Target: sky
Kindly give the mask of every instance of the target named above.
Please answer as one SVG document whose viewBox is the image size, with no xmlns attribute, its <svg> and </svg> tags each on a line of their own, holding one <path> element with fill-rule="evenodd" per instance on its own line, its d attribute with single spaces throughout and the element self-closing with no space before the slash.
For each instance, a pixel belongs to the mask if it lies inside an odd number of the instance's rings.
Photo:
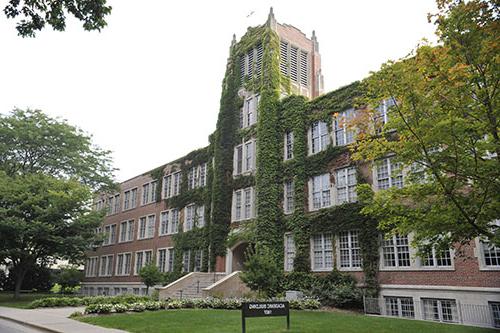
<svg viewBox="0 0 500 333">
<path fill-rule="evenodd" d="M 424 38 L 435 42 L 434 26 L 427 22 L 427 13 L 437 11 L 434 0 L 369 0 L 331 1 L 259 0 L 246 1 L 226 0 L 211 1 L 107 0 L 113 9 L 107 20 L 108 26 L 100 32 L 86 32 L 77 19 L 68 19 L 66 32 L 55 32 L 49 27 L 37 34 L 37 38 L 22 38 L 16 35 L 15 20 L 7 19 L 0 11 L 0 113 L 6 114 L 15 108 L 40 109 L 52 117 L 59 117 L 91 134 L 95 144 L 104 149 L 111 150 L 118 181 L 123 181 L 183 156 L 193 150 L 208 145 L 208 136 L 215 130 L 219 106 L 222 81 L 233 33 L 240 38 L 249 27 L 264 23 L 272 6 L 278 22 L 290 24 L 300 29 L 309 37 L 316 30 L 321 55 L 325 92 L 331 91 L 367 76 L 388 60 L 395 60 L 405 56 Z M 0 0 L 0 7 L 4 7 L 7 1 Z"/>
</svg>

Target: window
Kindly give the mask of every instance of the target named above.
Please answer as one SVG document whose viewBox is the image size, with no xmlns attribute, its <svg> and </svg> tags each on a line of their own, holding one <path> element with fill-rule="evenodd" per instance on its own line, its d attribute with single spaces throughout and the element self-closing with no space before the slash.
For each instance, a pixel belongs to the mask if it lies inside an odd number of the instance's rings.
<svg viewBox="0 0 500 333">
<path fill-rule="evenodd" d="M 410 267 L 411 263 L 410 258 L 410 252 L 408 236 L 397 235 L 388 239 L 384 239 L 382 248 L 383 254 L 383 267 Z"/>
<path fill-rule="evenodd" d="M 339 233 L 338 237 L 339 243 L 338 242 L 339 250 L 339 265 L 341 269 L 360 268 L 362 263 L 359 243 L 358 238 L 358 231 L 348 231 Z"/>
<path fill-rule="evenodd" d="M 195 188 L 202 187 L 206 185 L 206 163 L 203 163 L 203 164 L 196 166 L 190 168 L 188 172 L 188 189 L 190 190 Z"/>
<path fill-rule="evenodd" d="M 287 272 L 293 271 L 294 260 L 295 256 L 295 247 L 293 235 L 291 233 L 287 233 L 286 235 L 285 233 L 285 258 L 284 256 L 285 262 L 285 271 L 289 271 Z"/>
<path fill-rule="evenodd" d="M 105 237 L 103 241 L 103 245 L 105 245 L 114 244 L 116 241 L 116 237 L 117 225 L 115 224 L 111 225 L 108 225 L 104 227 Z"/>
<path fill-rule="evenodd" d="M 245 99 L 240 115 L 240 128 L 245 128 L 251 126 L 257 122 L 257 118 L 258 106 L 260 99 L 260 95 L 255 95 Z"/>
<path fill-rule="evenodd" d="M 130 221 L 125 221 L 120 223 L 120 242 L 132 241 L 134 237 L 134 220 L 128 220 Z"/>
<path fill-rule="evenodd" d="M 255 168 L 255 148 L 256 140 L 250 140 L 240 145 L 236 146 L 234 152 L 234 156 L 233 175 L 235 176 L 244 173 L 253 171 Z"/>
<path fill-rule="evenodd" d="M 302 50 L 300 52 L 300 84 L 303 86 L 308 86 L 308 77 L 309 79 L 308 70 L 308 53 Z"/>
<path fill-rule="evenodd" d="M 112 274 L 113 266 L 113 255 L 109 255 L 105 256 L 101 256 L 100 263 L 100 271 L 99 275 L 102 276 L 111 276 Z"/>
<path fill-rule="evenodd" d="M 147 251 L 142 251 L 136 252 L 135 257 L 135 270 L 134 275 L 138 275 L 141 269 L 152 262 L 152 250 L 145 250 Z"/>
<path fill-rule="evenodd" d="M 191 251 L 189 250 L 183 252 L 182 265 L 182 272 L 189 272 L 190 270 L 190 259 Z"/>
<path fill-rule="evenodd" d="M 312 241 L 313 261 L 312 259 L 313 266 L 313 270 L 317 271 L 322 270 L 331 270 L 333 267 L 333 261 L 332 238 L 332 234 L 317 234 L 312 237 Z"/>
<path fill-rule="evenodd" d="M 97 273 L 98 257 L 91 257 L 86 260 L 85 271 L 85 276 L 88 277 L 93 277 L 97 276 Z"/>
<path fill-rule="evenodd" d="M 205 208 L 203 204 L 202 206 L 198 206 L 196 207 L 195 224 L 196 227 L 200 228 L 205 226 Z"/>
<path fill-rule="evenodd" d="M 103 199 L 99 199 L 94 202 L 94 209 L 97 211 L 99 211 L 105 208 L 105 201 Z"/>
<path fill-rule="evenodd" d="M 129 275 L 130 275 L 131 261 L 131 253 L 122 253 L 117 255 L 117 258 L 116 275 L 120 276 Z"/>
<path fill-rule="evenodd" d="M 252 79 L 255 73 L 255 77 L 260 77 L 262 68 L 262 61 L 263 51 L 262 44 L 260 43 L 256 45 L 256 47 L 251 49 L 246 53 L 241 56 L 239 60 L 240 72 L 240 80 L 242 84 L 245 78 Z"/>
<path fill-rule="evenodd" d="M 310 153 L 313 154 L 317 153 L 326 149 L 329 143 L 329 135 L 327 126 L 326 122 L 317 121 L 312 124 L 310 131 L 310 135 L 311 139 Z"/>
<path fill-rule="evenodd" d="M 308 77 L 309 59 L 308 52 L 302 50 L 297 47 L 290 44 L 286 41 L 282 40 L 280 42 L 280 52 L 279 56 L 280 60 L 280 70 L 281 74 L 290 78 L 293 83 L 307 87 L 309 82 Z"/>
<path fill-rule="evenodd" d="M 161 273 L 162 272 L 171 272 L 173 269 L 173 248 L 166 248 L 164 249 L 159 249 L 158 252 L 157 261 L 158 259 L 157 265 Z"/>
<path fill-rule="evenodd" d="M 197 250 L 195 251 L 194 252 L 194 264 L 193 271 L 196 272 L 200 272 L 202 268 L 203 256 L 203 250 Z"/>
<path fill-rule="evenodd" d="M 443 299 L 422 299 L 423 303 L 424 315 L 424 320 L 430 320 L 444 322 L 458 322 L 458 316 L 456 302 L 455 300 Z"/>
<path fill-rule="evenodd" d="M 124 199 L 123 206 L 123 210 L 127 210 L 135 208 L 137 204 L 137 188 L 133 188 L 135 189 L 131 189 L 124 192 Z"/>
<path fill-rule="evenodd" d="M 310 184 L 311 193 L 310 198 L 311 202 L 310 202 L 312 209 L 310 210 L 316 210 L 322 208 L 331 206 L 330 178 L 330 174 L 328 173 L 322 175 L 316 176 L 311 179 Z"/>
<path fill-rule="evenodd" d="M 194 221 L 195 210 L 196 206 L 194 204 L 185 207 L 184 222 L 184 231 L 188 231 L 193 229 Z"/>
<path fill-rule="evenodd" d="M 157 183 L 158 182 L 154 181 L 143 185 L 142 201 L 142 205 L 144 205 L 155 202 L 156 200 Z"/>
<path fill-rule="evenodd" d="M 355 109 L 350 109 L 339 113 L 335 118 L 333 123 L 334 131 L 335 145 L 338 146 L 346 145 L 354 142 L 354 131 L 348 128 L 349 121 L 353 119 L 355 115 Z"/>
<path fill-rule="evenodd" d="M 408 318 L 415 318 L 415 312 L 413 299 L 409 297 L 394 297 L 384 297 L 385 301 L 386 315 L 393 316 Z"/>
<path fill-rule="evenodd" d="M 168 198 L 179 195 L 180 193 L 181 172 L 179 171 L 174 173 L 173 173 L 164 177 L 163 180 L 163 198 Z"/>
<path fill-rule="evenodd" d="M 284 210 L 285 214 L 289 214 L 293 213 L 294 209 L 294 182 L 291 180 L 284 183 Z"/>
<path fill-rule="evenodd" d="M 403 175 L 400 163 L 394 162 L 394 158 L 386 158 L 376 162 L 376 172 L 377 188 L 380 190 L 387 189 L 393 187 L 402 188 L 404 184 L 403 183 Z"/>
<path fill-rule="evenodd" d="M 357 198 L 356 187 L 357 183 L 356 167 L 349 167 L 341 169 L 335 171 L 336 179 L 336 185 L 335 183 L 336 191 L 336 204 L 340 204 L 348 202 L 356 202 Z"/>
<path fill-rule="evenodd" d="M 489 304 L 492 316 L 493 322 L 493 326 L 496 327 L 500 327 L 500 302 L 489 302 Z"/>
<path fill-rule="evenodd" d="M 111 196 L 108 199 L 108 201 L 107 214 L 110 215 L 118 213 L 120 210 L 120 194 L 115 194 L 117 195 Z"/>
<path fill-rule="evenodd" d="M 421 260 L 423 268 L 424 267 L 451 267 L 452 265 L 452 261 L 451 252 L 449 249 L 442 251 L 437 250 L 433 248 L 428 251 L 428 252 L 426 256 Z"/>
<path fill-rule="evenodd" d="M 388 121 L 389 120 L 389 116 L 390 108 L 397 104 L 396 103 L 395 99 L 391 97 L 381 102 L 381 103 L 376 110 L 377 111 L 375 116 L 374 119 L 375 126 L 375 130 L 377 134 L 381 133 L 384 126 Z"/>
<path fill-rule="evenodd" d="M 155 231 L 155 220 L 156 216 L 154 214 L 146 217 L 146 216 L 140 218 L 139 221 L 139 226 L 138 239 L 145 239 L 154 237 Z"/>
<path fill-rule="evenodd" d="M 161 212 L 160 231 L 160 235 L 174 234 L 178 232 L 179 216 L 179 214 L 178 209 L 172 209 L 167 211 Z"/>
<path fill-rule="evenodd" d="M 498 247 L 486 241 L 481 241 L 481 248 L 484 260 L 484 265 L 487 267 L 500 267 L 500 247 Z"/>
<path fill-rule="evenodd" d="M 255 217 L 254 192 L 253 187 L 248 187 L 243 189 L 237 190 L 233 192 L 233 206 L 232 221 L 247 220 Z"/>
<path fill-rule="evenodd" d="M 289 131 L 285 133 L 285 139 L 284 154 L 284 158 L 285 160 L 289 160 L 293 158 L 294 137 L 294 136 L 292 131 Z"/>
</svg>

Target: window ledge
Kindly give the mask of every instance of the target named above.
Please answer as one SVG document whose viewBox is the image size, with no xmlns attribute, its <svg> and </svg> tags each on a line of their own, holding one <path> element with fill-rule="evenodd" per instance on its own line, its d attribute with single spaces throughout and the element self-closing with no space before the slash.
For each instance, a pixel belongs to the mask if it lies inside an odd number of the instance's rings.
<svg viewBox="0 0 500 333">
<path fill-rule="evenodd" d="M 479 269 L 479 271 L 500 271 L 500 266 L 494 266 L 490 267 L 488 266 L 480 266 Z"/>
<path fill-rule="evenodd" d="M 361 268 L 351 268 L 341 267 L 343 268 L 338 268 L 339 271 L 344 272 L 361 272 L 364 270 Z"/>
</svg>

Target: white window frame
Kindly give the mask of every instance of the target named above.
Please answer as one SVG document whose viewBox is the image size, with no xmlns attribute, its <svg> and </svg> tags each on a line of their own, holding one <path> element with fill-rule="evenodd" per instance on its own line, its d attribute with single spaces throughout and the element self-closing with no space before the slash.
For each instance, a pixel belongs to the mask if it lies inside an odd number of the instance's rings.
<svg viewBox="0 0 500 333">
<path fill-rule="evenodd" d="M 294 140 L 295 142 L 294 136 L 294 132 L 292 131 L 286 131 L 284 135 L 284 160 L 286 161 L 291 160 L 295 157 L 293 152 L 294 148 Z"/>
<path fill-rule="evenodd" d="M 401 188 L 405 186 L 405 173 L 402 167 L 398 165 L 398 163 L 393 162 L 394 156 L 384 158 L 374 161 L 373 174 L 374 183 L 373 181 L 375 191 L 385 190 L 390 188 L 395 187 Z M 386 160 L 387 162 L 387 176 L 380 179 L 387 179 L 389 186 L 386 188 L 380 188 L 379 183 L 379 169 Z M 401 176 L 401 186 L 397 186 L 397 181 L 396 183 L 395 178 Z M 394 174 L 400 169 L 400 174 Z"/>
<path fill-rule="evenodd" d="M 479 271 L 500 271 L 500 259 L 497 259 L 499 265 L 487 265 L 486 261 L 486 257 L 485 253 L 486 247 L 489 247 L 489 251 L 494 251 L 500 254 L 500 248 L 495 246 L 490 243 L 488 239 L 484 239 L 476 238 L 475 241 L 474 255 L 477 257 L 479 265 Z M 493 226 L 494 225 L 500 226 L 500 218 L 492 222 Z"/>
<path fill-rule="evenodd" d="M 120 223 L 120 227 L 118 239 L 118 243 L 122 243 L 129 242 L 134 240 L 135 226 L 135 220 L 131 219 L 129 220 L 121 221 Z M 122 229 L 124 222 L 126 226 L 125 236 L 125 240 L 122 240 Z M 130 223 L 132 226 L 132 228 L 129 227 Z"/>
<path fill-rule="evenodd" d="M 254 187 L 246 187 L 248 188 L 243 188 L 233 191 L 232 207 L 231 222 L 242 221 L 252 219 L 256 217 L 255 200 L 255 192 Z M 241 196 L 241 207 L 240 205 L 241 213 L 238 219 L 237 215 L 237 209 L 238 209 L 236 201 L 239 192 Z M 247 201 L 247 195 L 249 195 L 250 204 L 249 211 L 249 216 L 246 216 L 246 209 L 245 204 Z"/>
<path fill-rule="evenodd" d="M 137 201 L 138 187 L 134 187 L 124 191 L 122 206 L 123 207 L 122 211 L 127 211 L 133 209 L 137 207 Z M 129 198 L 127 201 L 127 194 L 129 194 Z M 133 195 L 135 192 L 135 198 L 134 195 Z"/>
<path fill-rule="evenodd" d="M 343 146 L 348 145 L 355 142 L 355 133 L 354 129 L 350 129 L 347 127 L 350 120 L 355 117 L 356 112 L 354 108 L 350 108 L 339 113 L 334 117 L 333 122 L 333 141 L 335 146 Z M 341 137 L 343 141 L 338 140 L 339 137 Z"/>
<path fill-rule="evenodd" d="M 154 180 L 143 184 L 142 187 L 141 206 L 157 202 L 156 201 L 156 194 L 158 190 L 158 181 Z M 145 188 L 147 185 L 147 193 L 145 193 Z"/>
<path fill-rule="evenodd" d="M 116 223 L 112 224 L 111 224 L 104 226 L 104 231 L 106 235 L 106 237 L 103 241 L 103 246 L 106 246 L 115 244 L 117 241 L 118 231 L 118 227 Z M 113 231 L 112 233 L 113 226 L 115 227 L 114 238 L 113 237 Z M 105 230 L 109 228 L 109 231 Z"/>
<path fill-rule="evenodd" d="M 424 320 L 428 320 L 447 323 L 455 323 L 459 322 L 459 316 L 456 299 L 452 299 L 430 298 L 426 297 L 421 299 L 422 309 L 422 316 Z M 443 309 L 443 303 L 448 303 L 446 302 L 450 302 L 451 306 L 452 316 L 453 320 L 444 320 Z M 425 310 L 430 307 L 425 303 L 431 301 L 437 301 L 437 307 L 438 313 L 437 311 L 438 318 L 434 318 L 434 314 L 436 313 L 429 313 Z M 430 318 L 427 316 L 432 316 L 433 318 Z"/>
<path fill-rule="evenodd" d="M 255 171 L 256 167 L 256 139 L 252 139 L 238 145 L 234 147 L 233 170 L 233 178 L 240 175 L 249 174 Z M 241 148 L 241 173 L 239 167 L 239 158 L 238 160 L 239 153 L 238 153 Z"/>
<path fill-rule="evenodd" d="M 129 276 L 132 270 L 132 252 L 125 252 L 121 253 L 117 253 L 116 255 L 115 272 L 115 276 Z M 127 255 L 129 255 L 129 259 L 128 266 L 129 270 L 128 273 L 126 272 L 127 264 L 126 260 Z M 122 257 L 122 264 L 121 268 L 119 265 L 120 261 L 119 259 L 121 255 Z"/>
<path fill-rule="evenodd" d="M 200 272 L 202 271 L 203 263 L 203 254 L 204 254 L 202 249 L 197 249 L 199 250 L 194 250 L 193 260 L 194 264 L 193 268 L 193 272 Z M 198 260 L 199 258 L 199 262 Z"/>
<path fill-rule="evenodd" d="M 334 239 L 332 234 L 328 233 L 321 233 L 319 234 L 315 234 L 311 236 L 310 243 L 310 250 L 311 270 L 316 272 L 325 271 L 332 271 L 334 267 L 334 254 L 333 241 Z M 314 260 L 315 258 L 314 238 L 316 236 L 320 236 L 321 242 L 321 246 L 322 266 L 317 268 Z M 331 267 L 327 266 L 327 262 L 326 261 L 328 252 L 331 252 L 331 256 L 332 260 Z M 328 236 L 330 239 L 330 249 L 328 249 L 326 245 L 328 241 Z"/>
<path fill-rule="evenodd" d="M 169 263 L 172 262 L 173 265 L 173 259 L 172 257 L 172 261 L 170 261 L 170 257 L 172 254 L 173 247 L 165 247 L 163 248 L 157 248 L 156 264 L 160 271 L 160 272 L 164 273 L 166 272 L 170 272 L 173 270 L 173 266 L 169 268 Z M 160 251 L 165 251 L 165 260 L 163 270 L 160 260 Z"/>
<path fill-rule="evenodd" d="M 260 94 L 255 94 L 245 98 L 243 105 L 240 112 L 240 117 L 243 117 L 240 120 L 240 128 L 246 128 L 251 126 L 257 123 L 258 117 L 258 109 L 260 101 Z"/>
<path fill-rule="evenodd" d="M 120 193 L 117 193 L 108 197 L 107 212 L 107 216 L 116 214 L 120 212 Z"/>
<path fill-rule="evenodd" d="M 314 176 L 309 179 L 308 184 L 309 211 L 316 211 L 320 209 L 327 208 L 333 206 L 334 202 L 334 198 L 332 185 L 330 180 L 331 176 L 329 172 L 324 174 Z M 314 179 L 317 177 L 321 177 L 320 180 L 320 207 L 314 207 L 314 193 Z M 326 180 L 328 184 L 329 197 L 329 204 L 325 199 L 324 195 L 326 191 L 324 184 Z"/>
<path fill-rule="evenodd" d="M 360 245 L 359 236 L 359 230 L 351 230 L 347 231 L 339 232 L 336 236 L 336 243 L 337 267 L 339 271 L 362 271 L 362 267 L 363 263 Z M 342 251 L 347 251 L 348 266 L 342 266 L 343 263 L 342 258 Z M 343 236 L 347 236 L 347 247 L 343 248 L 342 246 L 343 242 Z M 355 259 L 356 255 L 359 259 L 359 263 Z"/>
<path fill-rule="evenodd" d="M 191 260 L 191 250 L 184 250 L 182 253 L 182 267 L 181 271 L 184 273 L 186 273 L 190 272 Z M 186 260 L 187 257 L 187 262 Z"/>
<path fill-rule="evenodd" d="M 342 168 L 334 170 L 335 180 L 335 184 L 334 188 L 335 196 L 335 205 L 339 205 L 345 203 L 352 203 L 357 201 L 357 194 L 356 190 L 357 182 L 357 172 L 356 168 L 352 166 Z M 346 201 L 340 201 L 339 194 L 341 189 L 344 189 L 346 194 Z M 349 182 L 354 174 L 354 183 L 349 183 Z"/>
<path fill-rule="evenodd" d="M 91 256 L 93 257 L 88 257 L 86 261 L 85 272 L 85 277 L 96 277 L 98 276 L 99 264 L 99 257 L 97 256 Z"/>
<path fill-rule="evenodd" d="M 415 270 L 416 266 L 414 256 L 415 258 L 415 253 L 414 249 L 410 246 L 411 242 L 411 238 L 410 235 L 396 235 L 388 237 L 387 239 L 382 238 L 380 250 L 380 271 L 406 270 Z M 394 254 L 395 266 L 389 266 L 385 264 L 384 248 L 389 248 L 389 245 L 385 246 L 384 240 L 392 240 L 392 252 L 390 252 Z M 406 246 L 408 247 L 408 256 L 409 266 L 404 266 L 400 265 L 400 260 L 407 260 L 404 258 L 399 257 L 406 252 L 400 251 L 400 249 Z M 407 245 L 397 245 L 397 237 L 403 238 L 406 237 L 407 241 Z"/>
<path fill-rule="evenodd" d="M 432 259 L 433 264 L 431 265 L 425 265 L 426 261 L 426 258 L 422 257 L 418 257 L 417 259 L 417 263 L 418 267 L 422 270 L 454 270 L 454 259 L 455 253 L 454 249 L 449 249 L 447 250 L 449 254 L 450 258 L 450 265 L 439 265 L 438 262 L 440 257 L 438 251 L 433 247 L 432 247 L 430 255 Z"/>
<path fill-rule="evenodd" d="M 308 133 L 308 143 L 309 147 L 308 151 L 308 155 L 313 155 L 318 153 L 327 149 L 331 142 L 331 134 L 328 127 L 328 123 L 321 121 L 315 121 L 309 126 Z M 318 126 L 318 149 L 317 152 L 314 148 L 313 127 Z M 326 129 L 326 133 L 322 132 Z"/>
<path fill-rule="evenodd" d="M 294 180 L 289 180 L 284 183 L 283 200 L 283 206 L 284 214 L 291 214 L 294 212 L 295 208 L 295 184 Z M 291 195 L 289 195 L 289 190 L 291 191 Z"/>
<path fill-rule="evenodd" d="M 163 199 L 174 197 L 180 194 L 182 178 L 182 174 L 181 171 L 176 171 L 168 174 L 163 177 L 162 196 Z M 166 184 L 169 184 L 168 188 L 166 188 Z"/>
<path fill-rule="evenodd" d="M 148 264 L 152 263 L 154 258 L 153 257 L 153 250 L 151 249 L 146 249 L 144 250 L 136 251 L 134 257 L 134 274 L 135 276 L 139 275 L 140 269 L 141 269 Z M 138 266 L 138 254 L 142 254 L 141 259 L 141 264 L 139 268 Z M 149 263 L 147 259 L 146 253 L 150 253 L 150 258 Z"/>
<path fill-rule="evenodd" d="M 293 271 L 294 267 L 294 262 L 296 254 L 296 250 L 294 238 L 292 233 L 289 232 L 284 234 L 284 271 L 289 272 Z"/>
<path fill-rule="evenodd" d="M 109 276 L 107 277 L 112 276 L 113 273 L 114 255 L 112 254 L 108 255 L 105 255 L 100 257 L 100 263 L 99 272 L 100 272 L 99 276 L 104 276 L 102 277 Z M 103 272 L 102 267 L 103 269 L 102 262 L 103 258 L 105 260 L 104 273 Z"/>
<path fill-rule="evenodd" d="M 416 306 L 415 302 L 412 297 L 398 296 L 384 296 L 384 309 L 385 315 L 393 317 L 407 318 L 411 318 L 416 319 Z M 404 308 L 409 306 L 403 302 L 406 301 L 411 301 L 411 306 L 412 308 L 410 312 L 413 315 L 408 315 L 408 309 Z M 393 309 L 392 306 L 394 305 L 396 306 L 397 315 L 392 313 Z M 396 301 L 395 304 L 388 304 L 388 301 Z M 391 307 L 389 310 L 388 307 Z"/>
</svg>

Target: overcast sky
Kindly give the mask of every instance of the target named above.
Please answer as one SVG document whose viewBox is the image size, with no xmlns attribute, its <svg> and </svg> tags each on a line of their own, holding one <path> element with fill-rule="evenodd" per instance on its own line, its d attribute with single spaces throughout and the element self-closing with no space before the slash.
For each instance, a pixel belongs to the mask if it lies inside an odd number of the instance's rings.
<svg viewBox="0 0 500 333">
<path fill-rule="evenodd" d="M 314 29 L 319 41 L 326 92 L 330 91 L 365 77 L 387 60 L 400 58 L 410 52 L 423 37 L 434 41 L 434 26 L 427 22 L 427 13 L 436 11 L 434 0 L 408 0 L 292 1 L 288 0 L 272 1 L 257 0 L 249 1 L 212 1 L 108 0 L 113 7 L 107 26 L 102 32 L 85 32 L 77 20 L 69 20 L 66 32 L 54 32 L 47 28 L 33 39 L 17 37 L 14 20 L 8 20 L 0 12 L 0 112 L 6 114 L 15 107 L 40 109 L 52 116 L 66 119 L 94 136 L 94 142 L 101 147 L 113 151 L 117 180 L 122 181 L 171 161 L 208 144 L 208 135 L 215 130 L 222 82 L 232 34 L 236 33 L 238 40 L 248 27 L 265 23 L 271 5 L 279 23 L 293 24 L 309 36 Z M 4 7 L 7 1 L 0 0 L 0 8 Z"/>
</svg>

